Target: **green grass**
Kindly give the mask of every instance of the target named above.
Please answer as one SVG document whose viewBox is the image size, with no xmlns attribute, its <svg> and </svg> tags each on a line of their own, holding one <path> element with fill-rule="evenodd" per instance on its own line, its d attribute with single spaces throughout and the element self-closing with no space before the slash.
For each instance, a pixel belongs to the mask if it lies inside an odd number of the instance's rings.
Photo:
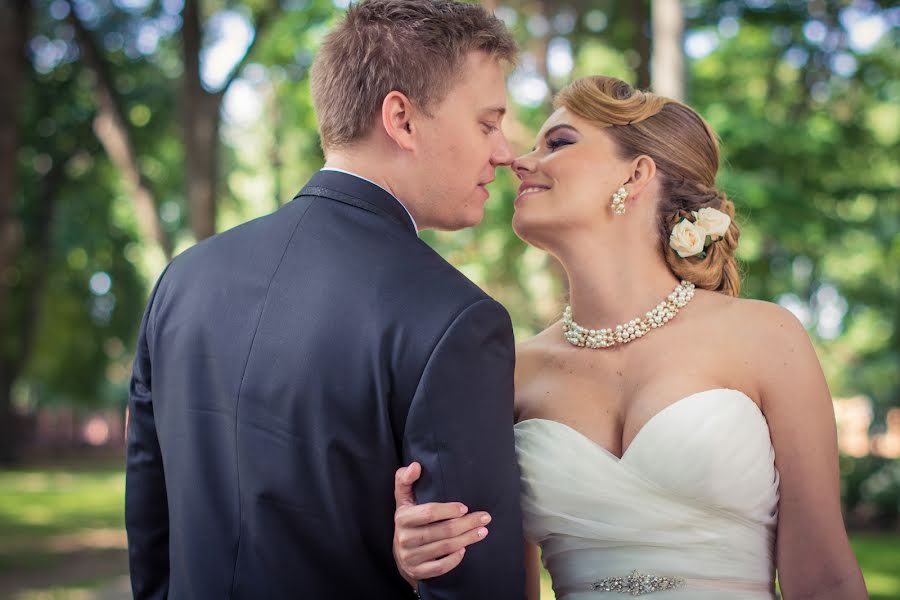
<svg viewBox="0 0 900 600">
<path fill-rule="evenodd" d="M 25 471 L 0 473 L 0 531 L 7 535 L 24 534 L 42 536 L 71 532 L 80 529 L 123 527 L 124 477 L 122 471 L 92 470 L 78 473 L 51 471 Z"/>
<path fill-rule="evenodd" d="M 32 589 L 17 593 L 12 600 L 93 600 L 103 588 L 109 584 L 109 579 L 91 579 L 71 584 L 54 586 L 43 589 Z"/>
<path fill-rule="evenodd" d="M 889 534 L 868 533 L 850 535 L 851 544 L 862 569 L 870 596 L 871 600 L 900 600 L 900 534 Z"/>
<path fill-rule="evenodd" d="M 31 469 L 0 471 L 0 574 L 18 569 L 51 568 L 75 548 L 89 549 L 95 538 L 120 537 L 124 526 L 124 476 L 121 463 L 89 466 L 78 470 L 50 469 Z M 101 539 L 99 547 L 109 549 L 109 541 Z"/>
<path fill-rule="evenodd" d="M 90 539 L 120 536 L 124 525 L 124 475 L 121 461 L 73 468 L 42 468 L 0 471 L 0 576 L 23 570 L 53 570 L 75 552 L 112 551 L 109 545 L 91 549 Z M 851 543 L 862 568 L 872 600 L 900 600 L 900 533 L 851 534 Z M 90 588 L 98 584 L 85 572 L 85 583 L 56 586 L 21 598 L 75 598 L 84 585 Z M 553 599 L 548 575 L 544 572 L 542 580 L 542 598 Z M 74 540 L 80 549 L 67 548 Z"/>
</svg>

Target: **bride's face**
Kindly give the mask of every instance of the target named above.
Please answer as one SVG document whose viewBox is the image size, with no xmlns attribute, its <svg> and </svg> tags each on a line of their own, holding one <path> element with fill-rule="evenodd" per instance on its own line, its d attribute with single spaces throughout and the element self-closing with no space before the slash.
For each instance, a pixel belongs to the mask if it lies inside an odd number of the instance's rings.
<svg viewBox="0 0 900 600">
<path fill-rule="evenodd" d="M 565 108 L 560 108 L 551 115 L 541 128 L 533 151 L 518 158 L 511 164 L 521 183 L 515 202 L 515 212 L 512 224 L 515 231 L 522 239 L 538 247 L 553 246 L 553 240 L 576 229 L 601 227 L 612 219 L 610 207 L 612 196 L 628 179 L 629 161 L 622 160 L 616 154 L 613 140 L 599 127 L 573 114 Z"/>
</svg>

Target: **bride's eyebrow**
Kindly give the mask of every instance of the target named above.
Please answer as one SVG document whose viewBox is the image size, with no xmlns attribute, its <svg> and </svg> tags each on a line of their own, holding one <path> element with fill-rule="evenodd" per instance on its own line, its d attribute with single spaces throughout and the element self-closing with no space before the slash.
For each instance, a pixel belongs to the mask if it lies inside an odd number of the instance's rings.
<svg viewBox="0 0 900 600">
<path fill-rule="evenodd" d="M 544 135 L 545 140 L 549 136 L 554 132 L 561 129 L 569 129 L 575 133 L 579 133 L 577 129 L 573 126 L 568 124 L 563 123 L 554 126 L 547 130 Z"/>
<path fill-rule="evenodd" d="M 543 138 L 546 139 L 554 132 L 561 129 L 566 129 L 570 130 L 575 133 L 579 133 L 577 129 L 573 126 L 565 123 L 561 123 L 554 126 L 549 129 L 544 133 Z M 532 148 L 532 152 L 536 150 L 536 146 Z"/>
</svg>

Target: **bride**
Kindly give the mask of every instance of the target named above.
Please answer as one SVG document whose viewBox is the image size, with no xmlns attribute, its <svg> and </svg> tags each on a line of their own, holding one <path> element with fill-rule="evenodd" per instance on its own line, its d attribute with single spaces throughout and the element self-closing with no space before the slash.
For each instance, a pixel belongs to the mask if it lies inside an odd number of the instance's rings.
<svg viewBox="0 0 900 600">
<path fill-rule="evenodd" d="M 517 348 L 515 437 L 521 473 L 529 600 L 539 598 L 539 553 L 550 574 L 557 598 L 580 600 L 652 593 L 655 598 L 775 598 L 775 572 L 784 598 L 865 599 L 865 586 L 847 539 L 841 515 L 835 426 L 830 395 L 812 346 L 799 322 L 778 305 L 739 298 L 740 278 L 734 255 L 740 235 L 731 201 L 714 187 L 720 157 L 715 133 L 695 111 L 677 101 L 635 90 L 617 78 L 591 77 L 575 81 L 558 95 L 555 111 L 542 128 L 533 151 L 512 163 L 522 183 L 515 201 L 514 230 L 523 240 L 556 256 L 569 278 L 570 300 L 561 320 Z M 421 471 L 416 463 L 398 471 L 395 554 L 399 569 L 410 582 L 446 573 L 462 560 L 466 546 L 489 536 L 486 513 L 476 512 L 456 518 L 458 503 L 415 506 L 411 488 Z"/>
</svg>

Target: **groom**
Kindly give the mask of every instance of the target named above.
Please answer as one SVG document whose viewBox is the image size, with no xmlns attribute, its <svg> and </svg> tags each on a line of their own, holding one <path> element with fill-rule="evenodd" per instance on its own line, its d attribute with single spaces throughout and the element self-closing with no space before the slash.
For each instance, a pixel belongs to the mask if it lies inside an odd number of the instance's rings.
<svg viewBox="0 0 900 600">
<path fill-rule="evenodd" d="M 470 548 L 459 568 L 419 585 L 420 596 L 431 599 L 520 599 L 524 596 L 521 518 L 512 425 L 513 337 L 507 312 L 417 238 L 417 229 L 457 230 L 480 222 L 496 168 L 513 158 L 499 127 L 505 110 L 504 67 L 515 58 L 515 44 L 501 23 L 478 6 L 443 0 L 366 0 L 352 7 L 324 42 L 313 68 L 311 83 L 327 165 L 281 210 L 198 244 L 172 261 L 153 290 L 141 327 L 129 401 L 126 518 L 134 598 L 358 599 L 415 597 L 396 569 L 392 555 L 394 473 L 399 466 L 418 460 L 424 471 L 415 491 L 419 502 L 462 500 L 470 511 L 487 510 L 494 516 L 487 539 Z"/>
</svg>

